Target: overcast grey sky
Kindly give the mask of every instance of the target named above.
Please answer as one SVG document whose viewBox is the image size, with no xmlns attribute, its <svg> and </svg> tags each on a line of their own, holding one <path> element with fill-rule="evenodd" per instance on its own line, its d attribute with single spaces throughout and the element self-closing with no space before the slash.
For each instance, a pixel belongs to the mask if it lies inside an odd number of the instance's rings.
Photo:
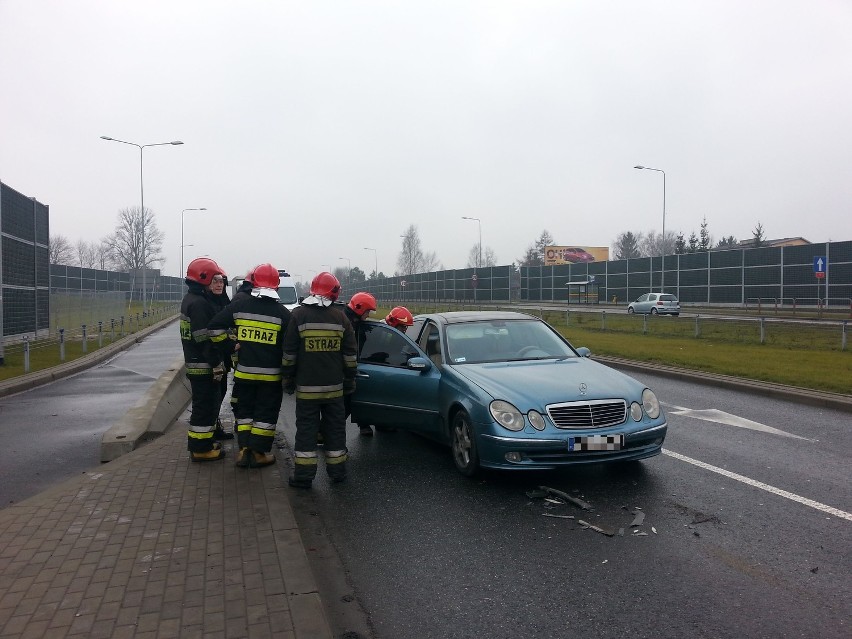
<svg viewBox="0 0 852 639">
<path fill-rule="evenodd" d="M 182 208 L 207 207 L 207 213 L 185 213 L 185 260 L 206 253 L 234 276 L 265 260 L 308 279 L 318 270 L 351 264 L 372 272 L 376 247 L 379 270 L 392 274 L 406 228 L 416 223 L 425 251 L 434 251 L 446 268 L 463 268 L 478 235 L 477 224 L 460 216 L 480 217 L 484 246 L 493 248 L 499 265 L 511 263 L 547 228 L 559 244 L 611 246 L 619 231 L 661 231 L 662 174 L 632 169 L 637 163 L 666 170 L 666 230 L 696 233 L 705 215 L 712 235 L 748 239 L 759 220 L 769 238 L 800 236 L 812 241 L 852 240 L 852 4 L 851 0 L 683 1 L 429 1 L 120 1 L 0 0 L 0 181 L 51 206 L 51 233 L 94 242 L 113 230 L 119 209 L 139 205 L 139 150 L 98 138 L 103 135 L 143 144 L 181 139 L 185 144 L 144 150 L 145 201 L 165 235 L 165 274 L 178 275 Z"/>
</svg>

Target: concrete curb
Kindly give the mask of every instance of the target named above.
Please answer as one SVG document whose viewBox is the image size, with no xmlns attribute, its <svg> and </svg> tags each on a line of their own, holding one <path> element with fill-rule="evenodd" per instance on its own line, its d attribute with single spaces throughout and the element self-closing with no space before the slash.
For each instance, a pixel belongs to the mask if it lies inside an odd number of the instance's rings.
<svg viewBox="0 0 852 639">
<path fill-rule="evenodd" d="M 133 450 L 140 444 L 152 438 L 162 435 L 166 430 L 181 414 L 191 400 L 191 388 L 185 376 L 185 367 L 182 355 L 174 361 L 170 368 L 159 377 L 136 405 L 102 435 L 100 462 L 109 462 Z"/>
<path fill-rule="evenodd" d="M 672 367 L 658 364 L 650 364 L 610 357 L 593 355 L 592 359 L 611 367 L 628 370 L 634 373 L 645 373 L 680 379 L 688 379 L 693 382 L 765 396 L 848 412 L 852 412 L 852 396 L 809 389 L 805 389 L 773 383 Z"/>
<path fill-rule="evenodd" d="M 46 369 L 29 373 L 0 382 L 0 397 L 28 390 L 86 370 L 110 358 L 178 319 L 175 315 L 118 340 L 89 354 L 68 362 Z"/>
</svg>

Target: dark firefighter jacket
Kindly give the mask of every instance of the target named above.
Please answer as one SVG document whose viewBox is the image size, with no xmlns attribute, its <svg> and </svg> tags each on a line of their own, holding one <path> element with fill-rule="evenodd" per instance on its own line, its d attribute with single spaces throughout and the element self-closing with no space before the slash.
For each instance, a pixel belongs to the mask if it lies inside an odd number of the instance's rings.
<svg viewBox="0 0 852 639">
<path fill-rule="evenodd" d="M 333 305 L 326 307 L 317 304 L 303 303 L 292 312 L 284 343 L 284 387 L 295 387 L 297 399 L 319 400 L 332 399 L 343 396 L 344 388 L 348 391 L 354 388 L 356 368 L 356 345 L 353 327 L 340 307 Z"/>
<path fill-rule="evenodd" d="M 290 312 L 276 300 L 265 297 L 256 297 L 250 296 L 232 303 L 215 315 L 207 326 L 211 340 L 226 353 L 230 342 L 228 331 L 235 328 L 237 341 L 240 345 L 237 364 L 234 373 L 235 380 L 253 382 L 272 381 L 281 382 L 282 342 L 290 317 Z"/>
<path fill-rule="evenodd" d="M 180 320 L 180 332 L 183 349 L 187 375 L 208 375 L 212 376 L 214 367 L 222 362 L 220 355 L 210 342 L 207 327 L 216 312 L 216 308 L 207 295 L 203 286 L 187 280 L 188 291 L 182 300 Z"/>
</svg>

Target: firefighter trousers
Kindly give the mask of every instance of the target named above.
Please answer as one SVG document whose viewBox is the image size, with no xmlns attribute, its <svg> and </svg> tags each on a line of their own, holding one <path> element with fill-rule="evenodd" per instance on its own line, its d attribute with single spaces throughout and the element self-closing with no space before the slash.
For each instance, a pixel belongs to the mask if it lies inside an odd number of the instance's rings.
<svg viewBox="0 0 852 639">
<path fill-rule="evenodd" d="M 212 374 L 203 375 L 186 375 L 190 383 L 192 396 L 188 435 L 188 451 L 195 453 L 210 452 L 213 448 L 213 433 L 218 415 L 218 411 L 220 403 L 219 390 L 219 382 L 214 380 Z"/>
<path fill-rule="evenodd" d="M 293 479 L 299 482 L 311 482 L 316 475 L 318 462 L 317 443 L 317 432 L 323 434 L 327 473 L 333 481 L 342 481 L 346 476 L 346 468 L 347 454 L 345 440 L 345 410 L 343 397 L 324 400 L 314 400 L 296 399 L 296 410 L 295 467 Z"/>
<path fill-rule="evenodd" d="M 246 381 L 235 377 L 233 390 L 238 396 L 238 402 L 233 405 L 234 409 L 238 447 L 249 448 L 254 451 L 265 453 L 271 452 L 283 396 L 281 381 Z"/>
</svg>

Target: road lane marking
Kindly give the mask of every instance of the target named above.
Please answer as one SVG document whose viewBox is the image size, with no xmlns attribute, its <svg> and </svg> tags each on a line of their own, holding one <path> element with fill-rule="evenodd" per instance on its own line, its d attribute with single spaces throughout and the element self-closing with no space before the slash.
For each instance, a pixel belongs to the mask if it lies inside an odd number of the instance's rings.
<svg viewBox="0 0 852 639">
<path fill-rule="evenodd" d="M 663 448 L 662 453 L 669 456 L 719 474 L 735 480 L 810 507 L 846 520 L 852 522 L 852 514 L 807 498 L 792 493 L 726 470 Z"/>
<path fill-rule="evenodd" d="M 790 433 L 729 413 L 716 409 L 692 409 L 669 404 L 662 404 L 667 408 L 669 413 L 722 424 L 763 432 L 780 436 L 814 442 L 819 441 Z"/>
</svg>

